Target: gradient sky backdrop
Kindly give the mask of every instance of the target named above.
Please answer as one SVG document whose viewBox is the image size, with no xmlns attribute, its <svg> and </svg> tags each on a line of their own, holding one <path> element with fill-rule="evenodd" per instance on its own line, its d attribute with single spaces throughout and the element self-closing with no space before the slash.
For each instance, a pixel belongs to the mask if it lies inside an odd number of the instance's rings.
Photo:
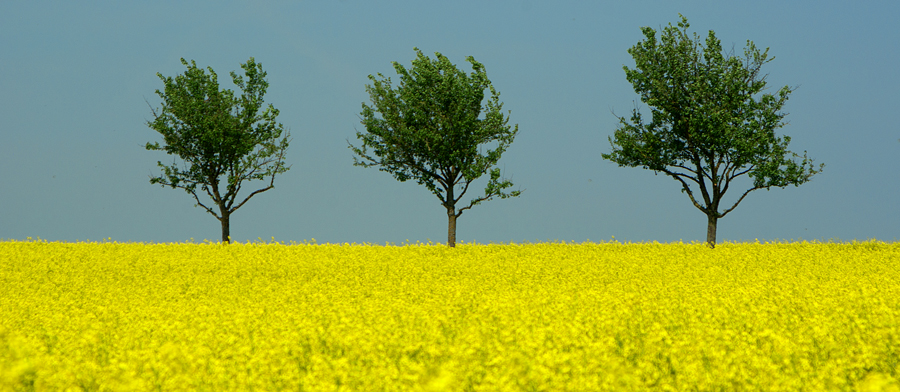
<svg viewBox="0 0 900 392">
<path fill-rule="evenodd" d="M 183 191 L 149 184 L 158 160 L 172 161 L 165 153 L 144 150 L 145 143 L 162 139 L 145 125 L 160 102 L 154 91 L 163 86 L 156 73 L 171 76 L 183 73 L 182 57 L 217 70 L 223 87 L 232 88 L 228 73 L 252 56 L 263 65 L 271 85 L 265 98 L 282 112 L 278 119 L 293 135 L 287 158 L 292 170 L 276 178 L 275 189 L 256 196 L 232 216 L 231 236 L 239 241 L 257 240 L 377 243 L 413 241 L 446 242 L 447 217 L 436 196 L 413 182 L 400 183 L 387 173 L 353 166 L 347 139 L 354 143 L 369 73 L 396 77 L 391 61 L 409 66 L 417 46 L 432 58 L 439 51 L 468 72 L 467 54 L 483 63 L 520 133 L 501 161 L 501 168 L 524 193 L 519 198 L 490 201 L 463 213 L 458 223 L 458 239 L 466 242 L 583 241 L 705 241 L 706 220 L 672 179 L 638 168 L 622 168 L 601 158 L 618 123 L 614 114 L 628 115 L 638 100 L 621 67 L 634 65 L 627 50 L 642 39 L 640 26 L 661 27 L 687 16 L 693 32 L 715 31 L 725 47 L 741 52 L 748 38 L 777 58 L 765 67 L 771 92 L 784 85 L 798 86 L 785 108 L 789 125 L 779 131 L 792 137 L 790 148 L 826 164 L 825 171 L 803 186 L 754 191 L 718 224 L 719 241 L 899 239 L 900 235 L 900 132 L 894 115 L 900 106 L 900 1 L 765 1 L 347 1 L 285 2 L 254 1 L 86 2 L 3 1 L 0 10 L 0 239 L 42 238 L 53 241 L 104 240 L 139 242 L 179 242 L 220 238 L 219 223 Z M 733 189 L 725 201 L 734 201 L 743 190 Z M 484 189 L 484 178 L 472 187 Z"/>
</svg>

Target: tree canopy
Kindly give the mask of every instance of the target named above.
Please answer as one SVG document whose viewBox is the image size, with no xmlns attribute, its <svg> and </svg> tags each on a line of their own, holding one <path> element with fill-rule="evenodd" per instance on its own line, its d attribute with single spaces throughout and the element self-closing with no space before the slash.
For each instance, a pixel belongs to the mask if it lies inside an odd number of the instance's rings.
<svg viewBox="0 0 900 392">
<path fill-rule="evenodd" d="M 502 177 L 500 169 L 495 166 L 513 140 L 519 128 L 508 125 L 509 116 L 503 114 L 499 95 L 487 77 L 484 66 L 471 56 L 466 58 L 474 70 L 469 74 L 460 70 L 440 53 L 435 53 L 437 59 L 431 60 L 416 47 L 417 56 L 409 70 L 395 61 L 393 66 L 400 79 L 399 87 L 392 85 L 391 79 L 380 74 L 368 76 L 373 84 L 365 86 L 372 104 L 362 103 L 361 121 L 367 132 L 357 132 L 357 138 L 363 143 L 358 147 L 349 145 L 354 153 L 354 165 L 365 167 L 374 166 L 393 175 L 399 181 L 414 180 L 434 193 L 446 209 L 448 217 L 448 246 L 456 246 L 456 220 L 465 210 L 496 197 L 503 198 L 519 196 L 520 191 L 506 191 L 513 186 L 511 181 Z M 472 182 L 488 172 L 490 176 L 483 195 L 473 198 L 463 208 L 456 208 Z M 491 93 L 485 102 L 485 90 Z"/>
<path fill-rule="evenodd" d="M 221 221 L 223 242 L 230 242 L 230 215 L 255 195 L 273 188 L 275 175 L 286 172 L 289 168 L 284 162 L 285 153 L 289 143 L 289 133 L 275 120 L 280 112 L 270 104 L 264 108 L 264 96 L 269 85 L 261 65 L 252 58 L 242 65 L 244 76 L 231 72 L 233 82 L 242 92 L 237 97 L 231 89 L 220 89 L 215 71 L 211 67 L 199 68 L 193 60 L 189 64 L 183 57 L 180 62 L 188 68 L 186 72 L 173 78 L 157 74 L 164 84 L 164 90 L 156 90 L 156 94 L 163 100 L 161 110 L 152 109 L 154 118 L 147 125 L 162 135 L 164 144 L 147 143 L 146 150 L 159 150 L 178 157 L 183 161 L 168 165 L 158 162 L 163 174 L 151 177 L 150 183 L 183 189 L 194 197 L 197 204 Z M 268 185 L 252 192 L 238 202 L 238 195 L 245 180 L 267 180 Z M 209 196 L 218 208 L 218 213 L 201 201 L 198 195 L 198 189 Z"/>
<path fill-rule="evenodd" d="M 643 103 L 650 106 L 651 118 L 647 123 L 638 108 L 634 109 L 630 119 L 620 117 L 620 126 L 609 139 L 613 150 L 602 157 L 623 166 L 643 168 L 662 173 L 677 180 L 695 207 L 708 216 L 707 241 L 711 248 L 715 246 L 717 219 L 726 216 L 753 190 L 804 184 L 822 170 L 823 165 L 815 167 L 804 151 L 803 157 L 788 150 L 790 137 L 776 135 L 775 131 L 785 125 L 783 107 L 793 90 L 786 85 L 774 93 L 762 93 L 766 88 L 766 75 L 761 73 L 762 66 L 773 60 L 768 55 L 768 48 L 761 52 L 749 39 L 741 57 L 723 51 L 720 40 L 710 30 L 704 44 L 696 33 L 688 35 L 688 20 L 683 16 L 676 27 L 669 24 L 658 38 L 655 29 L 642 27 L 645 39 L 628 50 L 635 62 L 635 68 L 624 67 L 626 76 Z M 753 183 L 729 206 L 720 204 L 733 181 L 746 174 Z"/>
</svg>

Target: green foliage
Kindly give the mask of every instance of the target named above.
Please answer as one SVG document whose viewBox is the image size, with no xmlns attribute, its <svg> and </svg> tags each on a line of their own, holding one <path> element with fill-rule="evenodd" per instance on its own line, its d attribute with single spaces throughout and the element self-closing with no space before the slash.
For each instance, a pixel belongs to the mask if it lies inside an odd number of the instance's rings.
<svg viewBox="0 0 900 392">
<path fill-rule="evenodd" d="M 194 196 L 196 203 L 221 220 L 239 208 L 254 195 L 272 188 L 275 175 L 289 170 L 284 164 L 284 157 L 289 141 L 289 135 L 275 119 L 280 112 L 270 104 L 264 108 L 263 98 L 269 85 L 261 66 L 252 57 L 242 66 L 244 77 L 231 72 L 233 83 L 242 91 L 239 97 L 230 89 L 220 89 L 215 71 L 208 67 L 208 73 L 193 62 L 181 61 L 187 68 L 186 72 L 173 78 L 157 74 L 164 84 L 164 90 L 155 90 L 164 103 L 160 110 L 153 110 L 154 120 L 148 122 L 148 126 L 162 135 L 165 144 L 147 143 L 146 149 L 162 151 L 179 157 L 184 163 L 168 165 L 157 162 L 163 173 L 150 179 L 151 183 L 183 189 Z M 270 178 L 268 186 L 253 192 L 239 203 L 234 205 L 243 180 L 264 180 Z M 209 195 L 220 209 L 220 215 L 202 203 L 197 196 L 197 187 Z"/>
<path fill-rule="evenodd" d="M 775 130 L 784 126 L 782 108 L 793 89 L 786 86 L 773 93 L 762 93 L 766 87 L 765 75 L 760 74 L 761 67 L 773 59 L 768 57 L 768 49 L 761 51 L 749 40 L 741 57 L 723 52 L 720 41 L 711 30 L 704 45 L 697 34 L 689 35 L 687 18 L 682 16 L 677 28 L 669 24 L 658 39 L 656 31 L 648 27 L 641 28 L 645 38 L 629 50 L 635 61 L 635 68 L 624 67 L 626 77 L 643 102 L 651 107 L 651 119 L 647 123 L 636 107 L 630 119 L 620 117 L 620 126 L 610 140 L 612 151 L 601 156 L 622 166 L 643 168 L 663 173 L 679 181 L 695 206 L 710 217 L 720 218 L 735 208 L 749 191 L 806 183 L 825 166 L 815 167 L 804 151 L 803 157 L 787 150 L 790 137 L 776 135 Z M 719 203 L 733 179 L 746 174 L 752 179 L 752 187 L 743 193 L 734 205 L 723 212 L 719 212 Z M 701 204 L 694 196 L 690 182 L 698 186 L 703 199 Z"/>
<path fill-rule="evenodd" d="M 366 128 L 366 133 L 356 132 L 362 143 L 359 147 L 349 145 L 354 153 L 354 165 L 365 167 L 376 166 L 382 171 L 390 173 L 399 181 L 414 180 L 425 186 L 439 198 L 444 206 L 458 216 L 466 209 L 495 197 L 505 198 L 518 196 L 520 191 L 505 191 L 513 185 L 511 181 L 501 178 L 500 170 L 495 167 L 502 154 L 513 141 L 519 127 L 508 126 L 508 116 L 504 116 L 498 93 L 488 79 L 483 65 L 470 56 L 465 59 L 472 65 L 473 72 L 469 75 L 458 69 L 444 56 L 437 52 L 435 61 L 429 58 L 416 48 L 417 56 L 409 70 L 396 62 L 392 63 L 400 79 L 400 86 L 392 86 L 391 79 L 379 74 L 368 77 L 374 84 L 365 86 L 373 105 L 362 104 L 362 123 Z M 455 211 L 456 204 L 466 192 L 470 183 L 486 173 L 491 175 L 484 195 L 474 199 L 465 207 Z M 485 89 L 491 93 L 484 106 Z M 494 146 L 485 149 L 484 145 Z"/>
</svg>

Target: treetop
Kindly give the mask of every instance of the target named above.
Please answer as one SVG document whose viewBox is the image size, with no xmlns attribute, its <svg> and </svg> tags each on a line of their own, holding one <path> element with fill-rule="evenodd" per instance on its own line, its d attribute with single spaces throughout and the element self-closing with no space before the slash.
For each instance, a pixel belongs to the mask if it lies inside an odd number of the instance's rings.
<svg viewBox="0 0 900 392">
<path fill-rule="evenodd" d="M 434 60 L 415 47 L 416 57 L 409 68 L 397 62 L 391 62 L 399 78 L 399 85 L 394 85 L 391 79 L 380 73 L 368 76 L 373 84 L 365 86 L 372 104 L 362 103 L 361 122 L 367 128 L 365 133 L 357 132 L 357 137 L 364 143 L 359 147 L 349 146 L 355 153 L 354 164 L 363 167 L 373 166 L 390 173 L 400 182 L 412 179 L 425 186 L 439 197 L 445 205 L 453 205 L 465 193 L 469 183 L 486 173 L 491 172 L 493 177 L 486 190 L 486 197 L 474 200 L 472 206 L 493 196 L 508 197 L 502 190 L 513 184 L 500 178 L 499 169 L 494 176 L 492 167 L 499 161 L 501 155 L 513 140 L 518 129 L 508 125 L 508 117 L 503 114 L 499 95 L 488 78 L 484 66 L 471 56 L 465 58 L 472 68 L 470 73 L 460 70 L 445 56 L 436 51 Z M 458 184 L 464 184 L 457 194 L 452 189 Z M 485 100 L 486 91 L 490 91 L 490 97 Z"/>
</svg>

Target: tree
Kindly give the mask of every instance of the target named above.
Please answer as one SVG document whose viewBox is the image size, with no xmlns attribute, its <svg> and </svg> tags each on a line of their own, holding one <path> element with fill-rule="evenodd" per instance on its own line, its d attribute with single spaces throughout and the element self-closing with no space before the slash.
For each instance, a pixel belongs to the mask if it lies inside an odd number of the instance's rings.
<svg viewBox="0 0 900 392">
<path fill-rule="evenodd" d="M 748 39 L 743 58 L 722 51 L 721 43 L 710 30 L 704 47 L 696 33 L 689 37 L 687 19 L 683 15 L 677 28 L 669 24 L 657 41 L 656 31 L 648 27 L 641 28 L 645 39 L 628 50 L 635 60 L 635 69 L 624 67 L 627 78 L 644 103 L 651 107 L 652 120 L 645 124 L 638 108 L 634 109 L 630 120 L 620 116 L 620 125 L 610 140 L 612 151 L 601 156 L 622 166 L 640 167 L 664 174 L 678 181 L 694 206 L 708 216 L 707 241 L 710 247 L 715 247 L 717 221 L 735 208 L 751 191 L 791 185 L 799 186 L 821 171 L 824 165 L 815 168 L 805 152 L 798 163 L 799 155 L 787 150 L 790 136 L 776 137 L 775 130 L 784 126 L 782 108 L 793 89 L 785 86 L 774 94 L 764 93 L 766 76 L 760 73 L 761 67 L 775 58 L 768 58 L 768 48 L 762 52 Z M 720 202 L 734 180 L 746 174 L 753 184 L 728 208 L 720 212 Z M 698 187 L 702 199 L 698 200 L 692 187 Z"/>
<path fill-rule="evenodd" d="M 495 197 L 504 198 L 519 196 L 520 191 L 505 192 L 514 184 L 501 177 L 500 169 L 494 167 L 503 153 L 513 141 L 519 127 L 507 125 L 509 118 L 503 114 L 499 94 L 488 79 L 483 65 L 470 56 L 466 58 L 473 68 L 471 75 L 459 70 L 443 55 L 437 53 L 433 61 L 416 48 L 417 56 L 409 70 L 396 62 L 392 63 L 400 79 L 400 85 L 395 88 L 389 79 L 379 73 L 378 78 L 368 75 L 373 84 L 365 86 L 373 105 L 362 104 L 361 121 L 367 133 L 356 132 L 362 143 L 359 147 L 349 146 L 355 154 L 354 165 L 365 167 L 376 166 L 382 171 L 390 173 L 399 181 L 415 180 L 436 195 L 446 210 L 448 218 L 448 246 L 455 247 L 457 218 L 466 210 Z M 483 195 L 475 198 L 462 208 L 456 208 L 472 182 L 487 172 L 491 175 Z M 482 107 L 486 89 L 490 90 L 491 96 Z M 495 148 L 483 150 L 482 146 L 487 144 Z"/>
<path fill-rule="evenodd" d="M 163 173 L 150 179 L 151 183 L 183 189 L 194 197 L 196 203 L 220 221 L 223 243 L 230 243 L 230 216 L 253 196 L 273 188 L 275 176 L 290 169 L 284 163 L 285 152 L 289 143 L 289 135 L 275 119 L 280 112 L 270 104 L 261 112 L 264 102 L 263 98 L 269 85 L 261 66 L 251 57 L 242 67 L 247 80 L 231 71 L 232 82 L 242 91 L 239 97 L 230 89 L 219 90 L 216 72 L 207 66 L 208 74 L 193 61 L 189 65 L 182 57 L 181 61 L 187 68 L 186 72 L 173 78 L 157 74 L 164 84 L 164 91 L 155 90 L 164 103 L 159 111 L 152 108 L 154 120 L 148 122 L 148 126 L 163 135 L 164 145 L 155 142 L 146 144 L 146 150 L 160 150 L 179 157 L 183 162 L 167 165 L 157 162 Z M 236 205 L 243 181 L 262 180 L 269 178 L 268 185 L 252 192 Z M 209 196 L 218 208 L 218 213 L 199 200 L 198 187 Z"/>
</svg>

